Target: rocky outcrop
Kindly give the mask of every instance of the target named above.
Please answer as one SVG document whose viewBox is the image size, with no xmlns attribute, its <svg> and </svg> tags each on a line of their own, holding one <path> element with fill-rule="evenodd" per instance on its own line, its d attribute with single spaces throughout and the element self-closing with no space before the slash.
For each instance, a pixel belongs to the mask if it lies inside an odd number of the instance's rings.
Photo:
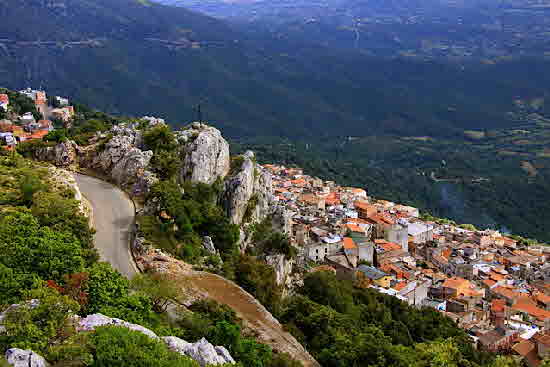
<svg viewBox="0 0 550 367">
<path fill-rule="evenodd" d="M 44 367 L 49 366 L 44 358 L 30 350 L 24 350 L 17 348 L 11 348 L 6 351 L 5 357 L 8 364 L 14 367 Z"/>
<path fill-rule="evenodd" d="M 285 255 L 281 254 L 271 255 L 265 257 L 265 260 L 268 265 L 272 266 L 275 271 L 276 279 L 277 284 L 286 288 L 292 286 L 292 279 L 291 275 L 293 271 L 294 267 L 294 260 L 290 259 L 286 259 Z"/>
<path fill-rule="evenodd" d="M 223 206 L 231 222 L 239 225 L 250 222 L 261 221 L 269 214 L 273 203 L 273 197 L 272 180 L 271 175 L 255 162 L 254 152 L 248 151 L 238 159 L 242 159 L 242 163 L 240 169 L 235 173 L 226 179 L 225 188 L 222 201 Z"/>
<path fill-rule="evenodd" d="M 202 240 L 202 245 L 205 250 L 209 253 L 213 255 L 218 255 L 219 257 L 219 250 L 217 250 L 213 242 L 211 237 L 207 236 L 204 236 Z"/>
<path fill-rule="evenodd" d="M 50 162 L 59 167 L 68 167 L 73 165 L 77 163 L 77 144 L 73 141 L 67 140 L 56 145 L 52 147 L 46 147 L 38 149 L 35 153 L 35 158 L 42 161 L 46 161 Z"/>
<path fill-rule="evenodd" d="M 112 318 L 99 314 L 93 314 L 81 319 L 78 323 L 77 331 L 91 331 L 96 329 L 97 327 L 109 325 L 123 327 L 142 333 L 153 339 L 161 340 L 172 350 L 182 355 L 186 355 L 196 361 L 202 366 L 211 365 L 234 364 L 235 362 L 225 347 L 221 346 L 215 346 L 210 343 L 204 338 L 195 343 L 189 343 L 175 336 L 171 336 L 159 338 L 154 332 L 140 325 L 133 324 L 116 318 Z"/>
<path fill-rule="evenodd" d="M 91 331 L 96 329 L 97 327 L 110 325 L 113 326 L 118 326 L 127 328 L 131 330 L 140 332 L 154 339 L 159 339 L 159 337 L 152 331 L 140 325 L 129 323 L 123 320 L 108 317 L 101 314 L 93 314 L 81 319 L 78 323 L 77 330 L 80 331 Z"/>
<path fill-rule="evenodd" d="M 147 170 L 147 168 L 153 156 L 153 152 L 149 150 L 142 150 L 143 146 L 142 141 L 142 132 L 132 125 L 121 124 L 113 126 L 109 132 L 112 137 L 109 141 L 98 144 L 91 149 L 81 149 L 80 154 L 80 162 L 81 166 L 99 171 L 109 177 L 118 185 L 129 190 L 132 195 L 137 196 L 146 194 L 149 190 L 158 180 L 155 174 Z M 97 138 L 100 140 L 108 138 L 109 134 L 102 134 Z M 155 122 L 156 125 L 161 122 Z"/>
<path fill-rule="evenodd" d="M 222 346 L 214 346 L 204 338 L 195 343 L 189 343 L 179 338 L 172 336 L 162 338 L 168 347 L 170 349 L 183 355 L 186 355 L 198 362 L 201 367 L 204 367 L 208 365 L 212 365 L 235 364 L 235 360 L 231 356 L 227 349 Z"/>
<path fill-rule="evenodd" d="M 212 184 L 219 178 L 225 177 L 229 171 L 230 165 L 229 144 L 222 136 L 219 130 L 204 124 L 195 122 L 186 129 L 182 131 L 176 132 L 177 140 L 182 146 L 181 154 L 182 160 L 182 167 L 180 173 L 180 179 L 183 181 L 202 182 L 200 183 Z"/>
</svg>

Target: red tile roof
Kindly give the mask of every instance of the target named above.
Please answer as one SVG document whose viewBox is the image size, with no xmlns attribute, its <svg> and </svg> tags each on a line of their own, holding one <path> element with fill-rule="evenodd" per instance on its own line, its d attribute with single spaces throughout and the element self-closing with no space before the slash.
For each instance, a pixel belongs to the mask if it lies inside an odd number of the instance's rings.
<svg viewBox="0 0 550 367">
<path fill-rule="evenodd" d="M 348 237 L 344 237 L 343 243 L 344 249 L 356 249 L 357 247 L 355 243 L 352 238 Z"/>
</svg>

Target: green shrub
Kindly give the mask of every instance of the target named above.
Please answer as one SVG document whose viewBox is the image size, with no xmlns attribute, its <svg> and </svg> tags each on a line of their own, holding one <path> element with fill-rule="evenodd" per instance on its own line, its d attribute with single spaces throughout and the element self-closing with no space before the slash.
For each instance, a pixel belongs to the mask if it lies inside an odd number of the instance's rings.
<svg viewBox="0 0 550 367">
<path fill-rule="evenodd" d="M 45 353 L 49 345 L 62 341 L 70 332 L 71 326 L 68 320 L 72 312 L 78 312 L 80 306 L 68 297 L 60 295 L 56 290 L 50 288 L 42 287 L 29 292 L 26 296 L 26 300 L 34 299 L 38 301 L 34 307 L 29 303 L 23 304 L 8 313 L 6 319 L 2 322 L 7 332 L 0 334 L 0 350 L 4 351 L 9 348 L 13 348 L 30 349 L 38 353 Z"/>
<path fill-rule="evenodd" d="M 122 327 L 117 327 L 110 326 L 97 328 L 95 332 L 91 337 L 91 341 L 94 349 L 94 362 L 92 367 L 196 367 L 199 365 L 189 358 L 169 350 L 163 342 L 151 338 L 142 333 Z"/>
<path fill-rule="evenodd" d="M 64 129 L 58 129 L 50 131 L 47 135 L 44 136 L 43 140 L 47 142 L 57 142 L 55 143 L 65 142 L 68 140 L 67 135 L 67 131 Z"/>
</svg>

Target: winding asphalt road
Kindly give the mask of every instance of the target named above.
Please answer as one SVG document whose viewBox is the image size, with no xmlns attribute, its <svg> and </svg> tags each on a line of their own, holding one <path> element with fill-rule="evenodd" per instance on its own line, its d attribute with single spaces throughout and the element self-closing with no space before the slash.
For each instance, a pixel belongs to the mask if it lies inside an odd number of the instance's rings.
<svg viewBox="0 0 550 367">
<path fill-rule="evenodd" d="M 133 204 L 126 194 L 114 185 L 92 177 L 79 174 L 75 174 L 75 178 L 84 197 L 90 202 L 93 209 L 93 223 L 96 230 L 95 239 L 95 246 L 98 250 L 102 261 L 108 262 L 122 274 L 128 278 L 132 278 L 137 272 L 129 247 L 130 235 L 135 213 Z"/>
</svg>

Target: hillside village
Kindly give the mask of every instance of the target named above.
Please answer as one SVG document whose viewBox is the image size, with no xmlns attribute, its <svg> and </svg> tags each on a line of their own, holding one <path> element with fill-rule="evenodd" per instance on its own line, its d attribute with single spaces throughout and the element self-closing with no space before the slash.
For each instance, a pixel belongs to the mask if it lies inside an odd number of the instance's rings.
<svg viewBox="0 0 550 367">
<path fill-rule="evenodd" d="M 285 209 L 283 230 L 298 251 L 297 264 L 302 264 L 307 271 L 327 271 L 335 273 L 339 278 L 353 280 L 356 287 L 371 288 L 417 307 L 431 307 L 451 318 L 470 335 L 480 349 L 515 355 L 529 366 L 538 366 L 550 353 L 550 266 L 546 260 L 550 258 L 550 247 L 539 245 L 526 246 L 519 241 L 493 230 L 482 230 L 422 219 L 418 209 L 370 197 L 366 189 L 340 186 L 336 183 L 309 176 L 301 168 L 264 164 L 261 171 L 270 173 L 274 204 Z M 45 92 L 28 89 L 19 92 L 31 99 L 44 118 L 37 120 L 31 111 L 18 116 L 11 109 L 8 94 L 0 94 L 0 105 L 8 117 L 0 121 L 0 138 L 5 149 L 13 149 L 16 144 L 28 140 L 41 139 L 56 127 L 69 127 L 75 112 L 68 99 L 60 97 L 48 99 Z"/>
<path fill-rule="evenodd" d="M 28 97 L 34 104 L 37 113 L 26 111 L 20 114 L 15 111 L 10 103 L 9 95 L 5 93 L 0 93 L 0 106 L 5 118 L 0 119 L 0 142 L 4 147 L 4 149 L 12 149 L 17 143 L 32 140 L 40 140 L 56 127 L 70 127 L 70 123 L 75 114 L 74 107 L 69 104 L 68 98 L 57 96 L 49 99 L 45 91 L 28 88 L 23 90 L 19 91 L 20 95 Z"/>
<path fill-rule="evenodd" d="M 332 271 L 340 277 L 353 279 L 358 286 L 375 288 L 380 292 L 393 296 L 418 307 L 432 307 L 453 319 L 472 336 L 480 348 L 495 352 L 517 354 L 530 366 L 537 366 L 547 354 L 550 347 L 550 264 L 546 263 L 550 255 L 550 248 L 542 245 L 525 247 L 513 239 L 493 230 L 468 230 L 458 226 L 421 220 L 419 209 L 369 197 L 365 189 L 338 186 L 336 183 L 305 175 L 302 169 L 267 164 L 263 167 L 272 173 L 276 200 L 291 212 L 286 229 L 294 245 L 300 249 L 300 257 L 312 265 L 312 271 L 323 270 Z"/>
<path fill-rule="evenodd" d="M 305 175 L 301 169 L 267 164 L 263 166 L 272 173 L 276 200 L 292 212 L 287 227 L 292 243 L 300 249 L 300 256 L 314 264 L 312 269 L 333 271 L 340 277 L 354 279 L 359 286 L 373 288 L 419 307 L 432 307 L 453 319 L 472 336 L 480 348 L 495 352 L 519 354 L 531 366 L 538 365 L 550 346 L 550 265 L 546 261 L 550 256 L 550 248 L 545 246 L 520 246 L 516 240 L 492 230 L 481 231 L 464 229 L 457 226 L 420 220 L 419 209 L 369 197 L 364 189 L 337 186 L 338 184 Z"/>
</svg>

